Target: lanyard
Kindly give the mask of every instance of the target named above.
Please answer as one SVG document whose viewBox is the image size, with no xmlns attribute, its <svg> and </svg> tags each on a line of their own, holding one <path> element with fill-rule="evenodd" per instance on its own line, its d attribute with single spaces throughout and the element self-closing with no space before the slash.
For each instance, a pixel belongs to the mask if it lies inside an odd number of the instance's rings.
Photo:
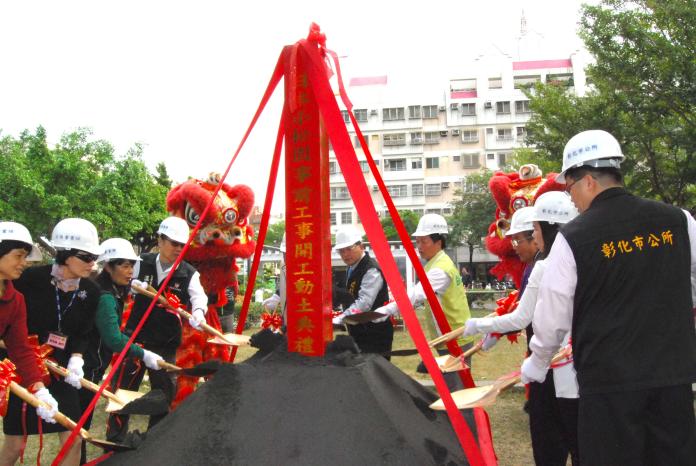
<svg viewBox="0 0 696 466">
<path fill-rule="evenodd" d="M 71 307 L 78 292 L 79 288 L 74 291 L 68 304 L 64 310 L 61 309 L 59 292 L 57 286 L 55 286 L 56 304 L 57 309 L 58 325 L 58 332 L 62 332 L 61 324 L 62 318 L 67 312 Z"/>
</svg>

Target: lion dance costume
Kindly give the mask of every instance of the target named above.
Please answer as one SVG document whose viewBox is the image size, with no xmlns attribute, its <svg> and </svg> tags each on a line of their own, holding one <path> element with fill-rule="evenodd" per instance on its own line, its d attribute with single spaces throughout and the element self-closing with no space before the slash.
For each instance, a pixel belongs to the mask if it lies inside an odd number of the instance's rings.
<svg viewBox="0 0 696 466">
<path fill-rule="evenodd" d="M 253 191 L 248 186 L 223 184 L 197 234 L 193 239 L 184 259 L 195 267 L 200 274 L 202 285 L 208 295 L 209 303 L 206 319 L 208 324 L 220 330 L 221 326 L 216 308 L 227 304 L 225 290 L 229 287 L 233 288 L 236 296 L 239 291 L 237 277 L 239 269 L 236 263 L 236 258 L 248 258 L 253 254 L 256 244 L 253 238 L 254 230 L 248 223 L 248 217 L 253 207 L 254 197 Z M 184 218 L 192 228 L 198 221 L 220 180 L 220 174 L 211 174 L 207 180 L 190 179 L 171 189 L 167 196 L 167 209 L 173 215 Z M 177 351 L 177 364 L 181 367 L 189 367 L 211 359 L 230 360 L 230 346 L 207 344 L 207 335 L 192 328 L 184 318 L 182 324 L 182 343 Z M 173 402 L 173 408 L 194 391 L 198 377 L 178 376 L 178 390 Z"/>
</svg>

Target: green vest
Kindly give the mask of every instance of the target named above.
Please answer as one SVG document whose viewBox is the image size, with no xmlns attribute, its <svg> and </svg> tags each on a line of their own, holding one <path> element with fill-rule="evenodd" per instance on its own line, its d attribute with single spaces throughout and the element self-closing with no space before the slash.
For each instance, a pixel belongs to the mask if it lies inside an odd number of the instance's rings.
<svg viewBox="0 0 696 466">
<path fill-rule="evenodd" d="M 465 322 L 471 317 L 469 307 L 461 277 L 459 272 L 450 258 L 444 251 L 440 251 L 432 258 L 427 263 L 424 268 L 426 273 L 434 268 L 442 269 L 450 278 L 450 284 L 443 294 L 438 296 L 442 308 L 446 318 L 452 330 L 464 326 Z M 436 338 L 440 334 L 436 329 L 434 317 L 431 312 L 429 303 L 426 301 L 425 305 L 426 311 L 426 325 L 430 339 Z M 474 336 L 457 339 L 457 341 L 460 346 L 474 341 Z M 437 348 L 443 348 L 447 345 L 442 345 Z"/>
</svg>

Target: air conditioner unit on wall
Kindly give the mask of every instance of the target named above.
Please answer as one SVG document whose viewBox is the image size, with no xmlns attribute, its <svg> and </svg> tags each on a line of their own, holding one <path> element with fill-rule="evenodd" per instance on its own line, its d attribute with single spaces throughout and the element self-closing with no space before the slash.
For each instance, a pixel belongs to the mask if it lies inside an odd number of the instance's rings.
<svg viewBox="0 0 696 466">
<path fill-rule="evenodd" d="M 484 104 L 484 108 L 487 109 L 491 109 L 492 107 L 492 102 L 490 101 L 486 101 Z"/>
<path fill-rule="evenodd" d="M 460 134 L 460 130 L 458 129 L 453 129 L 452 132 L 452 136 L 459 136 Z"/>
<path fill-rule="evenodd" d="M 439 111 L 445 111 L 446 109 L 446 107 L 444 106 L 439 106 Z"/>
<path fill-rule="evenodd" d="M 459 108 L 459 104 L 457 103 L 451 103 L 450 105 L 450 109 L 454 111 L 457 111 Z"/>
<path fill-rule="evenodd" d="M 378 110 L 376 109 L 374 109 L 370 111 L 370 115 L 376 116 L 377 114 L 378 116 Z"/>
<path fill-rule="evenodd" d="M 379 191 L 379 189 L 378 185 L 373 185 L 372 188 L 372 190 L 376 192 L 377 191 Z"/>
<path fill-rule="evenodd" d="M 448 131 L 446 130 L 441 130 L 440 132 L 440 136 L 443 137 L 447 136 L 448 135 Z"/>
</svg>

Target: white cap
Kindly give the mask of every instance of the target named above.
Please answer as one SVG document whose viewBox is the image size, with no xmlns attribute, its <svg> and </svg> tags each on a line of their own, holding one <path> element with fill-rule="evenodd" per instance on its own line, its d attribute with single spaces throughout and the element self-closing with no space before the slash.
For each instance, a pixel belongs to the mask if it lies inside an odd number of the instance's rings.
<svg viewBox="0 0 696 466">
<path fill-rule="evenodd" d="M 530 220 L 533 221 L 544 221 L 553 224 L 566 224 L 578 215 L 578 211 L 571 199 L 565 192 L 559 191 L 552 191 L 543 194 L 537 199 L 533 208 L 534 212 Z"/>
<path fill-rule="evenodd" d="M 614 136 L 603 130 L 588 130 L 577 134 L 570 139 L 564 147 L 563 156 L 562 170 L 557 176 L 555 181 L 565 185 L 565 175 L 568 170 L 582 166 L 587 166 L 596 168 L 607 167 L 619 168 L 624 158 L 620 145 Z"/>
<path fill-rule="evenodd" d="M 170 239 L 176 242 L 185 244 L 188 241 L 190 232 L 188 223 L 182 218 L 172 216 L 164 219 L 161 223 L 157 231 L 157 234 L 165 235 Z"/>
<path fill-rule="evenodd" d="M 54 227 L 51 237 L 51 244 L 57 250 L 64 250 L 75 249 L 85 251 L 91 254 L 99 255 L 103 252 L 99 242 L 97 231 L 94 225 L 90 222 L 84 219 L 78 218 L 68 218 L 62 220 Z"/>
<path fill-rule="evenodd" d="M 427 236 L 431 234 L 449 234 L 448 227 L 446 220 L 441 215 L 435 214 L 425 214 L 419 221 L 417 228 L 412 234 L 412 236 Z"/>
<path fill-rule="evenodd" d="M 42 255 L 41 252 L 33 243 L 30 233 L 26 227 L 16 222 L 4 221 L 0 223 L 0 243 L 4 240 L 22 242 L 32 247 L 31 251 L 25 260 L 32 261 L 37 261 L 42 259 Z"/>
<path fill-rule="evenodd" d="M 532 231 L 534 228 L 531 217 L 534 215 L 534 207 L 523 207 L 514 212 L 511 220 L 510 227 L 505 233 L 505 236 L 509 236 L 526 231 Z"/>
<path fill-rule="evenodd" d="M 98 258 L 98 262 L 110 261 L 116 259 L 121 259 L 137 261 L 141 260 L 139 256 L 137 256 L 131 243 L 125 239 L 121 238 L 111 238 L 106 240 L 102 243 L 102 247 L 104 250 L 103 254 Z"/>
<path fill-rule="evenodd" d="M 336 243 L 333 248 L 336 250 L 348 247 L 362 241 L 363 234 L 357 228 L 350 226 L 352 227 L 344 227 L 339 230 L 336 234 Z"/>
</svg>

